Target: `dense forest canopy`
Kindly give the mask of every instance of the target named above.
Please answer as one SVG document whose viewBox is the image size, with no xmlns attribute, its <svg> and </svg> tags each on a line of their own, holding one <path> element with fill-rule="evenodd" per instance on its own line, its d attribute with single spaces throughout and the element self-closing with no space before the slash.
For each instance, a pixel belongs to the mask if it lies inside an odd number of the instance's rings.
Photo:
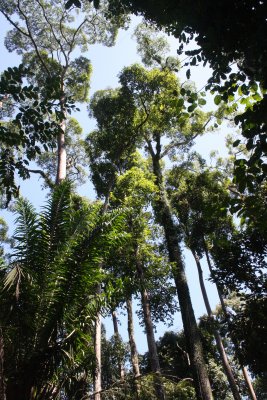
<svg viewBox="0 0 267 400">
<path fill-rule="evenodd" d="M 0 0 L 0 11 L 10 27 L 5 37 L 5 48 L 21 57 L 20 65 L 8 67 L 0 76 L 0 184 L 1 206 L 15 217 L 10 235 L 5 219 L 0 217 L 0 400 L 67 400 L 148 399 L 215 400 L 267 399 L 267 290 L 266 263 L 267 249 L 266 222 L 267 122 L 267 7 L 264 1 L 193 1 L 67 0 Z M 141 62 L 125 66 L 118 73 L 118 84 L 89 94 L 90 84 L 95 75 L 89 53 L 93 45 L 114 46 L 119 29 L 128 29 L 132 13 L 145 18 L 136 28 L 133 37 Z M 227 156 L 205 159 L 194 143 L 200 138 L 208 142 L 208 135 L 228 125 Z M 37 211 L 31 203 L 32 179 L 34 175 L 39 177 L 40 191 L 45 189 L 47 197 L 44 205 Z M 202 65 L 209 65 L 212 73 L 204 88 L 199 88 L 191 79 L 192 71 Z M 188 275 L 199 282 L 199 300 L 205 307 L 205 313 L 199 319 L 191 298 L 192 290 Z M 88 133 L 75 118 L 82 104 L 87 105 L 88 118 L 95 120 L 95 128 Z M 96 199 L 78 194 L 81 184 L 88 186 L 94 184 Z M 205 278 L 206 270 L 220 303 L 215 306 Z M 20 179 L 27 181 L 29 189 L 28 198 L 20 196 Z M 167 35 L 177 38 L 176 54 L 171 54 Z M 147 353 L 138 354 L 139 340 L 147 340 Z M 112 333 L 105 330 L 106 318 L 112 319 Z M 156 333 L 159 322 L 166 327 L 158 339 Z M 135 333 L 137 324 L 144 329 L 143 339 Z M 184 329 L 174 332 L 179 316 Z M 184 68 L 186 80 L 181 79 Z"/>
</svg>

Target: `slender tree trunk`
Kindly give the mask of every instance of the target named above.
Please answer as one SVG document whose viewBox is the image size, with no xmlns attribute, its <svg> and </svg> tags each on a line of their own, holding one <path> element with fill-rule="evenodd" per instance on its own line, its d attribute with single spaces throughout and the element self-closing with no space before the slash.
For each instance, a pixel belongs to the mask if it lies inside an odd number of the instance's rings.
<svg viewBox="0 0 267 400">
<path fill-rule="evenodd" d="M 102 315 L 98 314 L 95 324 L 95 340 L 94 347 L 95 349 L 96 367 L 94 379 L 94 400 L 101 400 L 101 392 L 102 388 L 101 381 L 101 316 Z"/>
<path fill-rule="evenodd" d="M 161 400 L 165 400 L 165 391 L 163 386 L 161 373 L 160 366 L 157 349 L 153 326 L 149 301 L 149 296 L 145 288 L 145 284 L 143 268 L 142 264 L 139 259 L 138 253 L 138 249 L 136 249 L 136 264 L 137 272 L 139 277 L 141 290 L 141 300 L 146 330 L 146 334 L 150 360 L 151 364 L 151 368 L 154 375 L 154 382 L 157 398 Z"/>
<path fill-rule="evenodd" d="M 96 368 L 94 376 L 94 383 L 93 387 L 94 391 L 94 400 L 101 400 L 102 381 L 101 380 L 102 376 L 101 375 L 101 326 L 101 315 L 98 311 L 97 317 L 96 315 L 95 327 L 94 348 L 95 352 Z M 96 294 L 99 294 L 101 290 L 100 284 L 98 284 L 96 290 Z"/>
<path fill-rule="evenodd" d="M 223 344 L 222 339 L 218 331 L 214 328 L 214 335 L 217 347 L 219 352 L 223 367 L 229 383 L 233 396 L 235 400 L 241 400 L 241 395 L 240 397 L 239 389 L 237 384 L 226 353 Z M 203 277 L 203 273 L 199 259 L 196 253 L 192 250 L 191 250 L 197 265 L 198 272 L 200 285 L 202 294 L 207 312 L 210 319 L 214 320 L 211 307 L 209 301 Z"/>
<path fill-rule="evenodd" d="M 228 320 L 229 317 L 225 303 L 221 290 L 217 283 L 215 277 L 214 279 L 214 274 L 210 258 L 205 239 L 203 237 L 204 249 L 205 253 L 207 262 L 211 276 L 213 279 L 215 283 L 223 312 L 226 319 Z M 247 371 L 246 367 L 242 365 L 243 364 L 239 361 L 242 371 L 247 387 L 249 393 L 252 400 L 257 400 L 257 399 L 251 380 Z M 236 355 L 238 360 L 238 351 L 235 350 Z M 236 345 L 234 342 L 234 347 L 236 350 Z"/>
<path fill-rule="evenodd" d="M 167 247 L 169 255 L 169 259 L 173 264 L 172 272 L 176 287 L 180 306 L 184 329 L 185 336 L 187 341 L 187 350 L 189 354 L 194 381 L 197 397 L 200 400 L 209 400 L 213 399 L 211 387 L 204 359 L 202 344 L 193 309 L 188 285 L 185 273 L 185 269 L 179 244 L 179 239 L 176 227 L 172 218 L 172 212 L 167 198 L 166 191 L 163 181 L 160 163 L 160 142 L 157 145 L 157 154 L 150 152 L 153 163 L 153 171 L 156 177 L 156 182 L 159 189 L 158 197 L 154 205 L 154 209 L 157 217 L 164 230 Z"/>
<path fill-rule="evenodd" d="M 113 312 L 112 310 L 112 318 L 114 331 L 114 335 L 116 343 L 119 343 L 120 339 L 119 331 L 118 326 L 118 322 L 117 317 L 115 309 Z M 118 357 L 118 366 L 120 374 L 120 378 L 122 382 L 125 380 L 125 371 L 123 363 L 120 357 Z"/>
<path fill-rule="evenodd" d="M 66 168 L 67 160 L 65 143 L 66 121 L 65 97 L 65 95 L 64 94 L 61 96 L 60 103 L 60 108 L 63 115 L 64 116 L 60 124 L 61 131 L 58 135 L 57 142 L 58 147 L 57 150 L 57 168 L 56 183 L 57 185 L 65 179 L 66 179 Z M 64 85 L 62 83 L 62 93 L 64 93 Z"/>
<path fill-rule="evenodd" d="M 130 348 L 131 355 L 131 359 L 133 370 L 134 378 L 136 393 L 136 399 L 140 399 L 140 372 L 138 355 L 134 334 L 133 312 L 132 309 L 132 302 L 131 298 L 130 298 L 126 300 L 127 313 L 128 319 L 128 332 Z"/>
<path fill-rule="evenodd" d="M 0 400 L 6 400 L 5 389 L 4 370 L 4 344 L 2 332 L 2 328 L 0 326 Z"/>
<path fill-rule="evenodd" d="M 257 400 L 257 399 L 252 383 L 247 370 L 246 367 L 242 366 L 242 370 L 245 381 L 251 398 L 253 400 Z"/>
<path fill-rule="evenodd" d="M 220 301 L 223 313 L 227 316 L 227 310 L 222 293 L 221 289 L 218 284 L 217 281 L 214 276 L 214 273 L 209 255 L 205 240 L 203 238 L 204 245 L 204 249 L 206 257 L 207 262 L 209 269 L 211 277 L 215 283 Z"/>
</svg>

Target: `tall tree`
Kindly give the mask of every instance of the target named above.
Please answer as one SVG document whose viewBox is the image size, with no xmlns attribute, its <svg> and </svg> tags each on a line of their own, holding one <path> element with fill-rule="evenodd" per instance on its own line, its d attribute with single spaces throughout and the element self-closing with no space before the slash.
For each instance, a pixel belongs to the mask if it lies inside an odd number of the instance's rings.
<svg viewBox="0 0 267 400">
<path fill-rule="evenodd" d="M 125 23 L 125 18 L 108 16 L 107 9 L 107 3 L 101 3 L 101 7 L 97 10 L 89 3 L 84 4 L 80 17 L 76 19 L 73 8 L 66 10 L 63 1 L 40 1 L 18 0 L 11 3 L 4 0 L 0 2 L 0 11 L 14 28 L 7 34 L 5 43 L 9 51 L 16 51 L 23 56 L 23 63 L 29 67 L 28 77 L 29 81 L 37 82 L 42 92 L 44 98 L 58 100 L 60 106 L 61 124 L 61 129 L 57 137 L 57 153 L 58 157 L 56 183 L 60 182 L 65 179 L 67 162 L 65 136 L 67 114 L 71 111 L 66 101 L 70 95 L 74 101 L 83 101 L 87 99 L 91 69 L 90 62 L 86 57 L 81 56 L 74 58 L 74 50 L 78 49 L 85 51 L 91 45 L 95 43 L 102 43 L 108 46 L 113 46 L 118 28 Z"/>
<path fill-rule="evenodd" d="M 177 147 L 183 152 L 189 147 L 195 137 L 204 132 L 206 126 L 210 119 L 197 108 L 197 104 L 203 104 L 202 99 L 190 90 L 181 89 L 175 75 L 167 67 L 164 71 L 156 69 L 149 71 L 137 65 L 124 69 L 120 76 L 120 81 L 122 86 L 120 90 L 112 93 L 108 92 L 100 97 L 98 103 L 95 107 L 97 111 L 96 116 L 100 132 L 111 132 L 113 141 L 118 138 L 120 130 L 124 133 L 123 145 L 139 145 L 145 143 L 146 149 L 151 157 L 157 190 L 157 198 L 154 203 L 154 209 L 159 222 L 163 225 L 170 260 L 173 264 L 173 274 L 176 286 L 188 343 L 188 349 L 194 374 L 197 392 L 199 397 L 210 399 L 212 396 L 201 347 L 201 344 L 191 302 L 179 245 L 180 240 L 172 216 L 172 212 L 167 197 L 164 181 L 161 161 L 164 156 L 175 154 Z M 130 105 L 134 105 L 134 113 L 131 117 L 128 111 L 126 115 L 123 121 L 123 110 L 114 109 L 112 119 L 107 119 L 101 112 L 103 105 L 114 100 L 118 102 L 127 99 Z M 164 136 L 169 142 L 163 147 L 161 142 Z"/>
<path fill-rule="evenodd" d="M 226 178 L 222 172 L 209 170 L 203 162 L 199 169 L 199 163 L 189 161 L 190 171 L 184 170 L 183 166 L 176 165 L 169 174 L 168 179 L 168 184 L 173 206 L 176 212 L 185 236 L 184 239 L 186 244 L 192 252 L 197 264 L 201 288 L 208 315 L 213 318 L 212 312 L 209 302 L 204 283 L 202 269 L 200 263 L 200 259 L 205 253 L 212 278 L 216 285 L 224 314 L 224 318 L 229 318 L 225 304 L 223 293 L 226 293 L 227 285 L 224 285 L 222 281 L 215 276 L 208 251 L 209 237 L 216 237 L 216 230 L 223 226 L 231 224 L 231 218 L 227 215 L 227 211 L 230 201 L 230 196 L 228 188 L 230 182 L 228 177 Z M 236 383 L 225 353 L 220 335 L 218 331 L 214 332 L 219 352 L 230 384 L 234 393 L 238 390 Z M 242 367 L 245 380 L 252 398 L 255 398 L 251 384 L 244 367 Z M 238 393 L 233 395 L 238 396 Z"/>
</svg>

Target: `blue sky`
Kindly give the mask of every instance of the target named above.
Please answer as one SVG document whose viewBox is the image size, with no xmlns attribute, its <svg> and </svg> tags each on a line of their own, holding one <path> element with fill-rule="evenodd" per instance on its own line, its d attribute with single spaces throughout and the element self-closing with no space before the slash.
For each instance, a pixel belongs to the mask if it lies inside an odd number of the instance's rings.
<svg viewBox="0 0 267 400">
<path fill-rule="evenodd" d="M 116 45 L 111 48 L 107 48 L 101 45 L 93 45 L 86 55 L 91 60 L 93 67 L 93 73 L 91 85 L 91 94 L 100 89 L 104 89 L 108 87 L 116 87 L 118 84 L 117 76 L 123 67 L 141 61 L 136 52 L 136 44 L 132 39 L 133 27 L 141 20 L 135 18 L 129 30 L 120 32 L 118 36 Z M 228 128 L 223 125 L 223 131 L 207 134 L 196 141 L 196 150 L 202 154 L 202 156 L 208 159 L 211 150 L 218 150 L 221 156 L 226 156 L 224 141 Z M 185 253 L 186 269 L 189 282 L 192 300 L 197 318 L 205 312 L 205 308 L 200 291 L 196 267 L 192 258 L 187 251 Z M 40 182 L 35 175 L 31 181 L 21 182 L 22 194 L 27 197 L 38 207 L 45 201 L 45 194 L 40 189 Z M 0 20 L 2 31 L 0 39 L 1 56 L 0 60 L 0 72 L 9 66 L 13 66 L 19 64 L 19 57 L 7 51 L 3 44 L 5 32 L 9 29 L 9 25 L 1 15 Z M 206 84 L 211 72 L 208 68 L 201 68 L 197 67 L 192 72 L 192 78 L 196 83 L 199 90 Z M 75 115 L 83 128 L 85 134 L 89 133 L 94 127 L 94 121 L 89 119 L 85 105 L 80 105 L 81 112 Z M 146 350 L 146 341 L 142 332 L 143 328 L 139 327 L 136 316 L 136 336 L 138 349 L 141 353 Z M 213 285 L 207 281 L 207 286 L 211 302 L 213 306 L 218 302 L 216 291 Z M 88 183 L 82 187 L 82 194 L 92 198 L 94 194 L 91 183 Z M 179 315 L 176 315 L 172 329 L 177 330 L 182 329 L 182 323 Z M 176 56 L 176 50 L 178 47 L 178 43 L 176 39 L 170 38 L 170 42 L 172 54 Z M 161 336 L 167 328 L 161 323 L 157 329 L 157 337 Z M 126 341 L 127 339 L 126 322 L 123 322 L 120 329 Z M 112 334 L 112 330 L 111 321 L 106 321 L 107 334 Z M 179 75 L 181 82 L 185 80 L 185 68 Z M 12 225 L 12 218 L 4 211 L 3 214 Z M 208 107 L 214 108 L 212 99 L 208 99 Z M 203 263 L 205 277 L 208 278 L 207 267 Z M 124 317 L 121 321 L 125 321 Z"/>
</svg>

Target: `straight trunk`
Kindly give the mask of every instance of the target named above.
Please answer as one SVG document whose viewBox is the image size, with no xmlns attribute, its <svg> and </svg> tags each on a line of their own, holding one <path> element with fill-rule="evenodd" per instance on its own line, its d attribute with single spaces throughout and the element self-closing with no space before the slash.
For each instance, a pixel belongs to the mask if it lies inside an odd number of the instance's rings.
<svg viewBox="0 0 267 400">
<path fill-rule="evenodd" d="M 154 378 L 155 391 L 159 400 L 165 400 L 165 391 L 163 386 L 161 373 L 158 355 L 156 343 L 151 315 L 149 300 L 149 296 L 144 286 L 145 281 L 144 276 L 142 263 L 138 259 L 138 254 L 136 254 L 136 265 L 138 276 L 140 281 L 141 293 L 141 300 L 145 324 L 147 341 L 149 353 L 149 357 Z"/>
<path fill-rule="evenodd" d="M 166 190 L 164 186 L 160 162 L 160 143 L 157 146 L 157 154 L 151 154 L 153 163 L 153 171 L 156 177 L 156 181 L 159 191 L 154 206 L 155 213 L 164 230 L 169 257 L 169 261 L 173 263 L 172 273 L 175 283 L 180 306 L 185 336 L 187 341 L 187 349 L 189 356 L 193 375 L 197 398 L 200 400 L 211 400 L 213 397 L 209 379 L 204 359 L 202 345 L 193 309 L 188 285 L 185 273 L 185 269 L 179 244 L 179 239 L 176 227 L 172 218 L 172 212 L 166 194 Z"/>
<path fill-rule="evenodd" d="M 4 344 L 2 332 L 2 328 L 0 326 L 0 400 L 6 400 L 5 392 L 5 388 L 4 371 Z"/>
<path fill-rule="evenodd" d="M 223 344 L 222 339 L 218 331 L 214 328 L 214 335 L 217 347 L 219 352 L 223 367 L 229 383 L 233 396 L 235 400 L 241 400 L 241 398 L 237 384 L 227 356 Z M 211 307 L 209 301 L 203 277 L 203 273 L 199 259 L 196 253 L 191 250 L 197 265 L 198 272 L 200 285 L 202 294 L 207 312 L 210 319 L 214 320 Z"/>
<path fill-rule="evenodd" d="M 257 400 L 257 399 L 252 383 L 247 370 L 246 367 L 242 366 L 242 370 L 245 381 L 251 398 L 253 400 Z"/>
<path fill-rule="evenodd" d="M 66 180 L 66 168 L 67 162 L 66 149 L 65 142 L 66 124 L 66 120 L 65 99 L 65 95 L 62 95 L 61 99 L 60 100 L 60 105 L 61 111 L 64 117 L 61 122 L 60 125 L 61 131 L 58 135 L 57 142 L 57 166 L 56 185 L 60 184 L 65 178 Z M 62 84 L 62 92 L 64 92 L 64 87 Z"/>
<path fill-rule="evenodd" d="M 133 314 L 132 307 L 132 302 L 131 298 L 126 300 L 127 313 L 128 319 L 128 330 L 130 349 L 131 355 L 131 359 L 133 370 L 135 387 L 136 391 L 136 399 L 140 399 L 140 381 L 139 383 L 140 376 L 140 372 L 138 354 L 135 341 L 134 334 Z"/>
<path fill-rule="evenodd" d="M 101 392 L 102 388 L 101 381 L 101 317 L 100 313 L 98 313 L 95 324 L 95 330 L 94 347 L 95 351 L 96 367 L 94 378 L 94 400 L 101 400 Z"/>
<path fill-rule="evenodd" d="M 214 278 L 214 274 L 209 254 L 206 243 L 204 237 L 203 239 L 204 245 L 204 249 L 207 261 L 211 276 L 213 279 L 216 285 L 217 290 L 223 312 L 226 319 L 228 319 L 229 318 L 227 310 L 221 290 L 216 281 Z M 239 363 L 241 367 L 245 382 L 250 396 L 252 400 L 257 400 L 257 399 L 251 380 L 247 371 L 246 367 L 242 365 L 243 364 L 239 362 Z M 238 352 L 236 351 L 235 350 L 237 358 L 238 360 Z M 236 346 L 234 343 L 234 348 L 236 348 Z"/>
<path fill-rule="evenodd" d="M 117 344 L 120 340 L 120 337 L 118 327 L 118 322 L 117 317 L 115 309 L 113 312 L 112 310 L 112 317 L 114 332 L 114 337 Z M 120 357 L 118 359 L 118 365 L 120 376 L 121 381 L 123 382 L 125 378 L 125 372 L 123 363 Z"/>
</svg>

